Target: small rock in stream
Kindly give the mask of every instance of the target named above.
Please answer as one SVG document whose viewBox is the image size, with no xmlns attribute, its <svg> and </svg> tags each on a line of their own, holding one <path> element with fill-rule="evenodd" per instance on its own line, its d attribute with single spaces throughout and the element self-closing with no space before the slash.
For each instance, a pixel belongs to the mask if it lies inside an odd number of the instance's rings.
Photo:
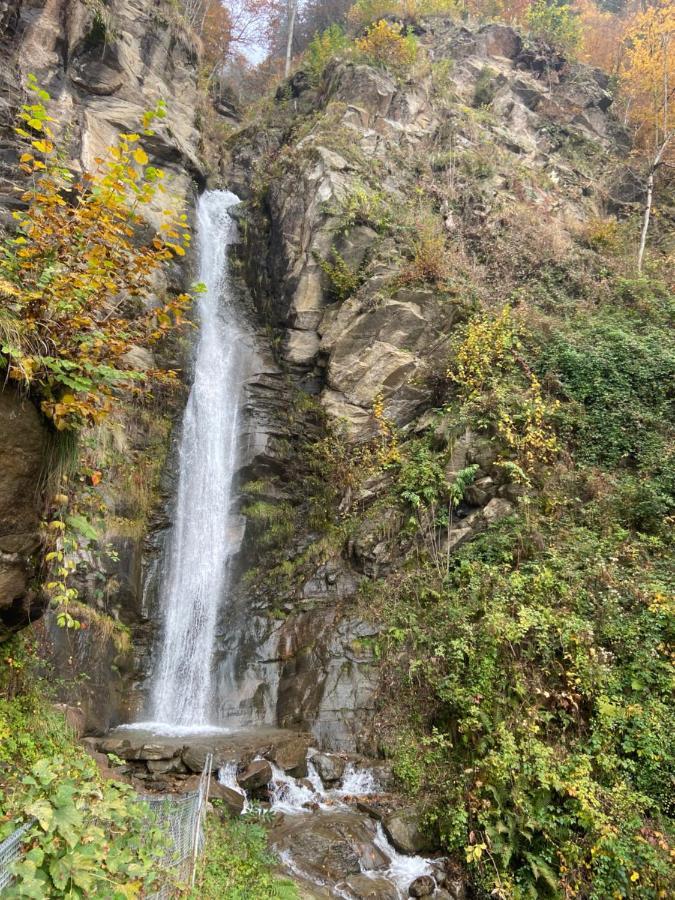
<svg viewBox="0 0 675 900">
<path fill-rule="evenodd" d="M 266 760 L 253 760 L 237 778 L 238 783 L 246 792 L 258 790 L 266 786 L 272 781 L 273 775 L 271 764 Z"/>
<path fill-rule="evenodd" d="M 428 875 L 418 876 L 409 886 L 408 891 L 410 897 L 420 898 L 432 896 L 436 887 L 434 879 Z"/>
<path fill-rule="evenodd" d="M 317 753 L 311 757 L 311 761 L 318 773 L 324 785 L 327 787 L 331 786 L 342 778 L 346 767 L 346 760 L 337 755 L 326 753 Z"/>
</svg>

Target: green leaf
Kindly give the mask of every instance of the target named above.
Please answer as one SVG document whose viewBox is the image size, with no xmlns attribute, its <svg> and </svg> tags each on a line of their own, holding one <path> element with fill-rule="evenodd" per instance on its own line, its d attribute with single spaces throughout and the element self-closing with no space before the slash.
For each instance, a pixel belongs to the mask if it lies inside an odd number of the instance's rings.
<svg viewBox="0 0 675 900">
<path fill-rule="evenodd" d="M 50 802 L 45 799 L 40 799 L 28 806 L 25 811 L 27 815 L 31 816 L 37 820 L 41 828 L 46 832 L 50 831 L 52 826 L 54 815 L 54 810 Z"/>
<path fill-rule="evenodd" d="M 77 514 L 66 516 L 66 521 L 70 529 L 71 529 L 89 540 L 97 540 L 99 535 L 95 528 L 91 524 L 84 516 Z"/>
</svg>

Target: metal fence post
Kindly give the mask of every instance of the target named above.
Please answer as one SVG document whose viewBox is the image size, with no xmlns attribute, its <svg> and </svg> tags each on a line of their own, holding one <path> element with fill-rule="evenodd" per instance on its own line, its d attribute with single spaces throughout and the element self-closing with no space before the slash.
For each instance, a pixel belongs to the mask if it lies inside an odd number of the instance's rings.
<svg viewBox="0 0 675 900">
<path fill-rule="evenodd" d="M 211 776 L 212 771 L 213 757 L 212 753 L 208 753 L 205 760 L 205 765 L 200 782 L 199 795 L 199 805 L 195 819 L 194 826 L 190 882 L 191 887 L 194 887 L 196 878 L 197 860 L 199 849 L 199 841 L 203 816 L 205 815 L 208 800 Z"/>
</svg>

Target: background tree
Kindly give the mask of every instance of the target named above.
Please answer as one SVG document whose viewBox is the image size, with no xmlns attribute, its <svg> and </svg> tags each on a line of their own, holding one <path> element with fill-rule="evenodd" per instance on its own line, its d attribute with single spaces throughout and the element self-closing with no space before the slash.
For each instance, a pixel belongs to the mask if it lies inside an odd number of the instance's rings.
<svg viewBox="0 0 675 900">
<path fill-rule="evenodd" d="M 652 213 L 655 178 L 660 168 L 668 164 L 672 158 L 675 134 L 670 108 L 675 87 L 675 6 L 669 0 L 646 8 L 636 16 L 627 34 L 626 62 L 622 77 L 622 88 L 625 93 L 628 115 L 635 128 L 637 146 L 645 155 L 647 164 L 646 181 L 646 198 L 637 259 L 638 272 L 642 271 L 646 242 Z"/>
</svg>

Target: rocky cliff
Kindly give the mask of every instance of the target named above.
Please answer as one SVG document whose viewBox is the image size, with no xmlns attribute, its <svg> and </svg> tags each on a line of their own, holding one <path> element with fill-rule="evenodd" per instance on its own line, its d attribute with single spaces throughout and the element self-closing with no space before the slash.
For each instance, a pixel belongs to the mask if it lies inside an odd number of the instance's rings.
<svg viewBox="0 0 675 900">
<path fill-rule="evenodd" d="M 369 727 L 375 715 L 380 674 L 373 654 L 379 629 L 363 618 L 357 602 L 372 580 L 406 566 L 417 551 L 398 506 L 387 497 L 392 478 L 386 471 L 364 483 L 355 497 L 347 488 L 335 519 L 348 531 L 326 541 L 326 532 L 307 525 L 312 491 L 297 449 L 315 430 L 317 410 L 289 418 L 285 390 L 313 397 L 336 435 L 352 449 L 378 434 L 382 417 L 405 435 L 421 434 L 437 419 L 426 417 L 447 367 L 454 332 L 480 304 L 518 303 L 526 298 L 550 310 L 567 291 L 580 297 L 592 295 L 597 261 L 578 247 L 581 228 L 627 200 L 621 174 L 628 138 L 612 113 L 608 79 L 602 72 L 569 62 L 546 46 L 527 41 L 503 24 L 471 28 L 435 19 L 417 28 L 427 63 L 409 79 L 354 61 L 331 62 L 318 85 L 300 71 L 281 88 L 263 116 L 230 140 L 229 186 L 245 200 L 237 212 L 242 225 L 241 264 L 260 317 L 279 333 L 277 359 L 288 380 L 271 405 L 266 469 L 249 474 L 264 481 L 267 500 L 278 508 L 304 510 L 276 565 L 257 556 L 259 582 L 244 590 L 247 608 L 237 666 L 241 707 L 281 724 L 312 726 L 327 746 L 374 749 Z M 453 446 L 447 477 L 469 465 L 478 466 L 476 480 L 447 539 L 448 553 L 512 511 L 522 488 L 503 478 L 491 441 L 472 432 L 454 434 L 439 423 L 436 446 Z"/>
</svg>

